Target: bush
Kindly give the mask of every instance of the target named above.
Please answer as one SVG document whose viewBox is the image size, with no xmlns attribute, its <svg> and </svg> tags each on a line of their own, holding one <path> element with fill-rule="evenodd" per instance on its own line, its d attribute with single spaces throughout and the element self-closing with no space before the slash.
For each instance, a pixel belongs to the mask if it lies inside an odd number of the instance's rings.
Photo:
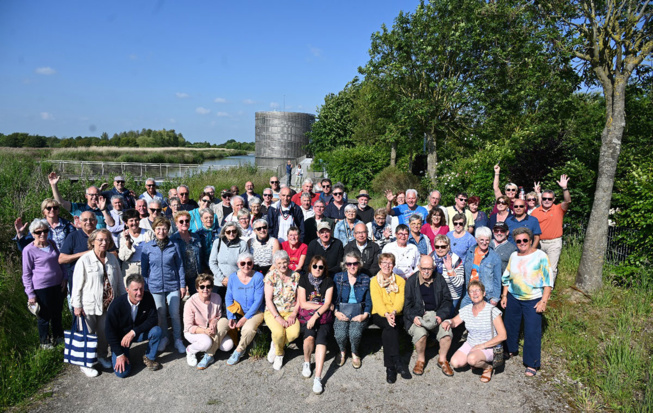
<svg viewBox="0 0 653 413">
<path fill-rule="evenodd" d="M 314 159 L 321 160 L 326 167 L 330 178 L 334 181 L 340 181 L 346 186 L 348 190 L 355 188 L 369 188 L 370 184 L 376 175 L 388 165 L 390 157 L 389 149 L 380 148 L 375 146 L 359 146 L 352 148 L 341 147 L 328 152 L 322 152 L 316 155 Z"/>
<path fill-rule="evenodd" d="M 417 189 L 421 194 L 421 183 L 418 177 L 408 172 L 403 171 L 396 167 L 389 166 L 382 170 L 372 181 L 371 186 L 372 191 L 378 194 L 383 194 L 385 190 L 391 190 L 395 193 L 411 188 Z"/>
</svg>

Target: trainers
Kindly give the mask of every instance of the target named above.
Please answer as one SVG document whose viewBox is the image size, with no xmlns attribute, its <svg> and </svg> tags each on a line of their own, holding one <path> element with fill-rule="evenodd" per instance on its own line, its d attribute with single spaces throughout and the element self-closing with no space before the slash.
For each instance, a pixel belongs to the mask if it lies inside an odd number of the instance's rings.
<svg viewBox="0 0 653 413">
<path fill-rule="evenodd" d="M 186 353 L 186 348 L 183 343 L 181 339 L 176 339 L 174 345 L 178 353 L 182 354 Z"/>
<path fill-rule="evenodd" d="M 186 354 L 187 364 L 192 367 L 196 367 L 198 363 L 197 357 L 196 354 L 190 353 L 188 353 Z"/>
<path fill-rule="evenodd" d="M 310 362 L 304 362 L 303 364 L 302 373 L 303 377 L 308 378 L 310 377 L 312 373 L 311 370 L 310 366 Z"/>
<path fill-rule="evenodd" d="M 282 368 L 283 364 L 283 356 L 275 356 L 273 365 L 273 369 L 278 371 L 279 370 Z"/>
<path fill-rule="evenodd" d="M 97 377 L 99 373 L 96 369 L 82 366 L 81 365 L 80 369 L 88 378 Z"/>
<path fill-rule="evenodd" d="M 40 348 L 43 350 L 49 350 L 54 348 L 52 344 L 46 343 L 42 344 L 41 343 Z"/>
<path fill-rule="evenodd" d="M 214 362 L 214 357 L 208 354 L 205 354 L 202 359 L 197 365 L 197 369 L 199 370 L 203 370 L 207 368 L 208 366 Z"/>
<path fill-rule="evenodd" d="M 143 355 L 143 361 L 146 366 L 149 370 L 155 371 L 158 370 L 162 368 L 162 366 L 159 362 L 155 360 L 151 360 L 145 355 Z"/>
<path fill-rule="evenodd" d="M 98 357 L 98 361 L 102 366 L 105 369 L 112 369 L 113 367 L 111 361 L 107 359 L 102 357 Z"/>
<path fill-rule="evenodd" d="M 167 346 L 169 341 L 167 337 L 163 337 L 159 343 L 158 350 L 159 352 L 163 352 Z"/>
<path fill-rule="evenodd" d="M 275 361 L 276 353 L 276 347 L 274 343 L 275 342 L 272 342 L 270 348 L 269 353 L 268 351 L 267 359 L 269 363 L 273 363 Z"/>
<path fill-rule="evenodd" d="M 316 394 L 321 394 L 323 391 L 323 387 L 321 382 L 321 378 L 317 377 L 314 378 L 313 388 L 313 392 Z"/>
<path fill-rule="evenodd" d="M 241 357 L 241 353 L 237 351 L 234 351 L 227 361 L 227 364 L 230 365 L 234 365 L 238 363 Z"/>
</svg>

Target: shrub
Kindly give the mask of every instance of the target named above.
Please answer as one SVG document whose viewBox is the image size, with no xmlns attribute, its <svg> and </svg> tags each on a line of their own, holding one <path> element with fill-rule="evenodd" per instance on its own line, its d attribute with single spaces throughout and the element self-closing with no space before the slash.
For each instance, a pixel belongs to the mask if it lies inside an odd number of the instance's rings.
<svg viewBox="0 0 653 413">
<path fill-rule="evenodd" d="M 389 150 L 373 146 L 359 146 L 352 148 L 341 147 L 328 152 L 322 152 L 316 155 L 314 159 L 321 160 L 326 167 L 330 178 L 334 181 L 340 181 L 346 186 L 348 190 L 354 188 L 368 188 L 375 176 L 388 165 L 390 157 Z"/>
<path fill-rule="evenodd" d="M 388 166 L 375 176 L 371 184 L 372 191 L 382 195 L 386 189 L 392 190 L 395 194 L 400 190 L 405 190 L 409 188 L 417 189 L 421 196 L 422 195 L 420 178 L 408 172 L 403 171 L 396 167 Z"/>
</svg>

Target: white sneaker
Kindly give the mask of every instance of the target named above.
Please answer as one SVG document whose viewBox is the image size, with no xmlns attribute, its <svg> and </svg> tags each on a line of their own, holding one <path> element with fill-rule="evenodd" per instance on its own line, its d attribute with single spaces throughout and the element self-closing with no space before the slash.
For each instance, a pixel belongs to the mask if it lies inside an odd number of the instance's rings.
<svg viewBox="0 0 653 413">
<path fill-rule="evenodd" d="M 176 349 L 178 352 L 178 353 L 182 354 L 186 353 L 186 348 L 183 343 L 181 339 L 176 339 L 174 344 Z"/>
<path fill-rule="evenodd" d="M 276 353 L 276 347 L 274 343 L 275 342 L 272 342 L 267 357 L 267 361 L 268 359 L 269 363 L 273 363 L 275 361 Z"/>
<path fill-rule="evenodd" d="M 159 343 L 158 350 L 159 352 L 163 352 L 167 346 L 169 341 L 167 337 L 164 337 Z"/>
<path fill-rule="evenodd" d="M 197 357 L 196 354 L 188 353 L 187 352 L 186 357 L 188 365 L 192 367 L 196 367 L 198 363 Z"/>
<path fill-rule="evenodd" d="M 82 366 L 81 365 L 80 369 L 88 378 L 97 377 L 99 373 L 96 369 Z"/>
<path fill-rule="evenodd" d="M 283 356 L 275 356 L 273 364 L 273 369 L 278 371 L 279 370 L 282 368 L 283 362 Z"/>
<path fill-rule="evenodd" d="M 313 392 L 316 394 L 321 394 L 323 391 L 323 387 L 321 382 L 321 378 L 317 377 L 314 378 L 313 388 Z"/>
<path fill-rule="evenodd" d="M 303 377 L 308 378 L 310 377 L 312 373 L 311 370 L 310 366 L 310 362 L 304 362 L 303 364 L 302 373 Z"/>
</svg>

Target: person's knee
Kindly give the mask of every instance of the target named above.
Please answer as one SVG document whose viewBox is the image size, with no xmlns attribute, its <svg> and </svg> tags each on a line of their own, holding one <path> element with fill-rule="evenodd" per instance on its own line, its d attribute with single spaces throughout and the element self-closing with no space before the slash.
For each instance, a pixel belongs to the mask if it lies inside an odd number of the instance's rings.
<svg viewBox="0 0 653 413">
<path fill-rule="evenodd" d="M 150 340 L 154 339 L 159 338 L 161 337 L 163 333 L 161 327 L 157 326 L 155 326 L 151 328 L 148 334 L 148 339 Z"/>
<path fill-rule="evenodd" d="M 484 361 L 484 357 L 480 356 L 477 352 L 470 352 L 467 356 L 467 363 L 472 366 L 477 366 L 480 362 Z"/>
<path fill-rule="evenodd" d="M 115 371 L 115 368 L 114 371 L 115 375 L 119 378 L 125 378 L 130 375 L 131 367 L 129 364 L 126 364 L 123 371 L 121 372 Z"/>
<path fill-rule="evenodd" d="M 454 368 L 459 368 L 464 367 L 465 363 L 465 362 L 456 356 L 454 355 L 455 356 L 451 358 L 450 365 Z"/>
</svg>

